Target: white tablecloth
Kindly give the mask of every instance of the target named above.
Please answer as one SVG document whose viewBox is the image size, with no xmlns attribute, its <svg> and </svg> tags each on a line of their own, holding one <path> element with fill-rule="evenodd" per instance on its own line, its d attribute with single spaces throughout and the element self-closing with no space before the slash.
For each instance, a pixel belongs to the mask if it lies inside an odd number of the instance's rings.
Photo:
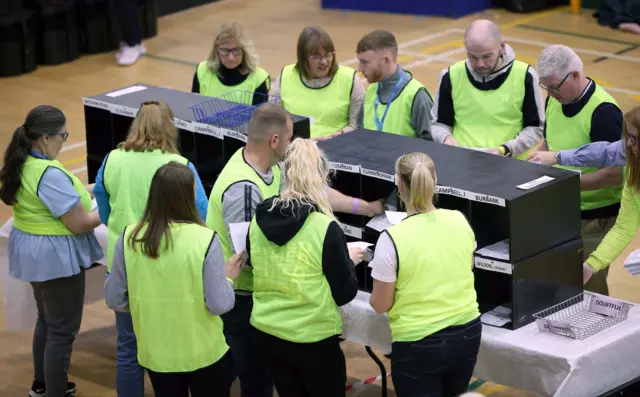
<svg viewBox="0 0 640 397">
<path fill-rule="evenodd" d="M 484 325 L 481 346 L 474 375 L 481 379 L 520 389 L 533 391 L 545 396 L 584 397 L 597 396 L 626 383 L 640 376 L 640 305 L 631 307 L 627 320 L 582 341 L 554 334 L 539 332 L 534 323 L 515 331 Z M 370 294 L 360 291 L 355 300 L 342 308 L 343 320 L 343 338 L 366 345 L 386 353 L 391 352 L 391 336 L 387 316 L 375 313 L 368 303 Z"/>
<path fill-rule="evenodd" d="M 6 326 L 6 331 L 19 331 L 29 329 L 35 326 L 37 311 L 32 289 L 30 284 L 12 278 L 9 273 L 8 252 L 8 240 L 13 224 L 13 217 L 0 228 L 0 288 L 2 292 Z M 99 261 L 102 266 L 91 269 L 86 272 L 85 304 L 94 303 L 104 299 L 104 286 L 106 266 L 106 258 Z M 98 240 L 105 254 L 107 249 L 107 229 L 103 224 L 94 230 Z"/>
</svg>

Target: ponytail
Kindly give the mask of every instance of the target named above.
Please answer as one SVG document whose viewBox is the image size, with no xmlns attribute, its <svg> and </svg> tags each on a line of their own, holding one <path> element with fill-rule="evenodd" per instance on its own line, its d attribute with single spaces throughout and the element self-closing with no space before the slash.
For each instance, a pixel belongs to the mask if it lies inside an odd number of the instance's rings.
<svg viewBox="0 0 640 397">
<path fill-rule="evenodd" d="M 33 146 L 33 143 L 41 137 L 46 135 L 51 136 L 58 134 L 62 130 L 66 123 L 66 118 L 63 112 L 57 108 L 49 105 L 41 105 L 32 109 L 28 114 L 23 125 L 17 128 L 14 132 L 11 141 L 5 151 L 4 156 L 4 165 L 0 172 L 0 198 L 5 204 L 10 206 L 17 203 L 16 195 L 21 186 L 22 174 L 22 169 Z"/>
<path fill-rule="evenodd" d="M 401 156 L 396 163 L 396 173 L 401 180 L 404 186 L 404 191 L 401 192 L 406 203 L 410 204 L 417 212 L 425 212 L 432 206 L 435 189 L 435 173 L 434 164 L 431 158 L 424 153 L 414 152 Z"/>
<path fill-rule="evenodd" d="M 21 185 L 22 168 L 32 147 L 32 141 L 28 134 L 24 124 L 14 131 L 11 141 L 4 154 L 4 165 L 0 172 L 0 198 L 5 204 L 10 206 L 16 203 L 16 194 Z"/>
</svg>

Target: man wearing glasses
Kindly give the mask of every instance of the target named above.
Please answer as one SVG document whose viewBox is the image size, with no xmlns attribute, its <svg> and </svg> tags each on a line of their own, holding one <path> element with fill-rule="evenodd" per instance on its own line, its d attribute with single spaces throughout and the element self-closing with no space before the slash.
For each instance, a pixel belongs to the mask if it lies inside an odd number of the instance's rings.
<svg viewBox="0 0 640 397">
<path fill-rule="evenodd" d="M 525 63 L 515 59 L 515 52 L 501 37 L 500 30 L 496 24 L 487 20 L 477 20 L 472 23 L 465 33 L 464 42 L 468 59 L 455 64 L 441 72 L 438 91 L 432 113 L 432 133 L 435 142 L 458 146 L 484 149 L 490 153 L 515 157 L 525 159 L 529 150 L 541 142 L 544 123 L 543 101 L 538 86 L 538 77 L 534 69 Z"/>
<path fill-rule="evenodd" d="M 542 150 L 553 152 L 562 150 L 575 149 L 592 142 L 615 142 L 621 140 L 623 115 L 614 98 L 601 87 L 583 73 L 583 62 L 571 48 L 561 45 L 551 45 L 543 50 L 539 56 L 537 64 L 537 70 L 540 77 L 540 86 L 549 93 L 546 103 L 546 122 L 544 134 L 546 140 Z M 558 167 L 574 170 L 581 173 L 580 177 L 583 254 L 585 260 L 594 250 L 614 224 L 620 207 L 622 184 L 622 167 L 596 167 L 582 168 L 558 165 Z M 602 271 L 593 276 L 585 286 L 585 289 L 602 294 L 609 294 L 606 281 L 607 271 Z"/>
</svg>

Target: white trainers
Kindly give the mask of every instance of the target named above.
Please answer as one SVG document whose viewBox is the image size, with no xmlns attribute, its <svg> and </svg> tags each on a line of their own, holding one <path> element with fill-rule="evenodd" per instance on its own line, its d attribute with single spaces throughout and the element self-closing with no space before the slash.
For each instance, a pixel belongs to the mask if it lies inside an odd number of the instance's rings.
<svg viewBox="0 0 640 397">
<path fill-rule="evenodd" d="M 119 51 L 115 54 L 116 60 L 118 65 L 123 66 L 128 66 L 133 64 L 143 55 L 147 53 L 146 49 L 142 43 L 135 46 L 130 47 L 123 43 Z"/>
</svg>

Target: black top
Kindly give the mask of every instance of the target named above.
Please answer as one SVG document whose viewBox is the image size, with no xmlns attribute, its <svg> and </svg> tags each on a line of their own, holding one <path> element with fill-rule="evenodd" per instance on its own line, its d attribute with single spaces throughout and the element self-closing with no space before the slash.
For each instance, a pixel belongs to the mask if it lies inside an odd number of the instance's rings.
<svg viewBox="0 0 640 397">
<path fill-rule="evenodd" d="M 220 64 L 220 68 L 217 75 L 221 83 L 226 86 L 236 86 L 242 83 L 247 79 L 249 75 L 240 73 L 239 68 L 231 69 L 226 68 L 223 64 Z M 254 92 L 263 95 L 255 95 L 252 105 L 257 105 L 264 102 L 268 93 L 268 82 L 265 80 Z M 200 85 L 196 67 L 196 72 L 194 73 L 191 91 L 193 93 L 200 93 Z"/>
</svg>

